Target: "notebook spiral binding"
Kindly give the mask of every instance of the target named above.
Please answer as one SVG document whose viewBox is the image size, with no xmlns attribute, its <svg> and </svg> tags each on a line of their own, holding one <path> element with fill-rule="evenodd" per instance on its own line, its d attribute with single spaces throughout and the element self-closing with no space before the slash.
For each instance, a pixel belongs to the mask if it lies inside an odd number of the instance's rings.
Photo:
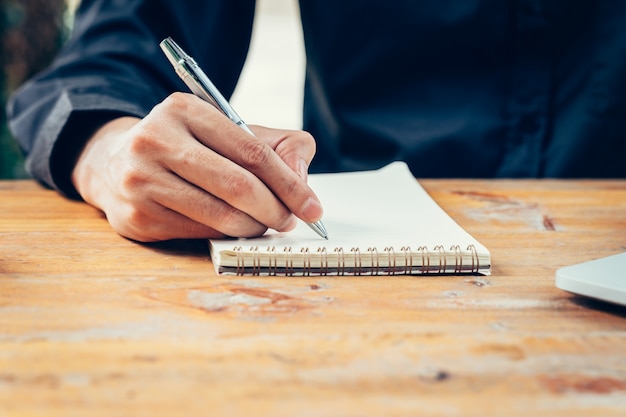
<svg viewBox="0 0 626 417">
<path fill-rule="evenodd" d="M 475 246 L 470 244 L 464 253 L 459 245 L 453 245 L 447 252 L 442 245 L 437 245 L 431 251 L 425 246 L 418 247 L 416 251 L 412 251 L 410 246 L 403 246 L 398 253 L 391 247 L 385 247 L 383 253 L 379 253 L 377 248 L 371 247 L 367 249 L 367 254 L 362 254 L 359 248 L 352 248 L 349 254 L 344 252 L 343 248 L 336 248 L 332 251 L 336 256 L 336 264 L 330 265 L 329 254 L 325 246 L 317 249 L 316 255 L 312 254 L 308 248 L 301 248 L 302 267 L 294 268 L 294 253 L 292 247 L 284 247 L 281 253 L 274 246 L 268 247 L 264 255 L 267 259 L 267 265 L 262 265 L 262 256 L 258 246 L 250 247 L 246 254 L 251 263 L 246 265 L 246 257 L 242 246 L 236 246 L 232 249 L 236 254 L 236 275 L 282 275 L 289 276 L 300 275 L 304 276 L 351 275 L 390 275 L 443 274 L 447 273 L 462 274 L 474 274 L 479 272 L 480 268 L 479 258 Z M 312 268 L 312 260 L 313 255 L 318 260 L 319 266 Z M 468 253 L 472 264 L 463 264 L 464 254 L 468 258 Z M 415 266 L 414 259 L 417 255 L 420 259 L 419 266 Z M 369 267 L 364 267 L 363 262 L 366 256 L 369 261 Z M 454 264 L 448 264 L 451 252 L 454 258 Z M 279 266 L 279 258 L 283 259 Z M 348 256 L 352 262 L 348 263 Z"/>
</svg>

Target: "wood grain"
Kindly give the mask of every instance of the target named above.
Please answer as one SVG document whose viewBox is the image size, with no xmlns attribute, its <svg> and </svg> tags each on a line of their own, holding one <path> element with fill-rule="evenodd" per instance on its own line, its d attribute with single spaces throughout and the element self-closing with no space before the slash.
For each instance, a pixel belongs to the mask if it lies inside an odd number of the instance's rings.
<svg viewBox="0 0 626 417">
<path fill-rule="evenodd" d="M 101 213 L 83 203 L 69 200 L 30 181 L 0 181 L 0 416 L 163 416 L 168 415 L 381 416 L 626 416 L 626 309 L 577 297 L 554 288 L 554 274 L 557 267 L 626 251 L 626 181 L 520 181 L 424 180 L 422 184 L 443 208 L 492 252 L 493 275 L 429 277 L 222 278 L 215 275 L 205 241 L 176 241 L 145 245 L 126 240 L 113 232 Z"/>
</svg>

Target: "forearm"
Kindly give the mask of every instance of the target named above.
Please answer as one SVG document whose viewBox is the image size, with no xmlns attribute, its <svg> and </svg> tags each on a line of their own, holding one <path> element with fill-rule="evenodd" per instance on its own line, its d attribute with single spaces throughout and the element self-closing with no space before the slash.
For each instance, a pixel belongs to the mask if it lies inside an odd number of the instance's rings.
<svg viewBox="0 0 626 417">
<path fill-rule="evenodd" d="M 125 115 L 134 115 L 140 117 L 144 112 L 142 106 L 125 101 L 120 95 L 108 95 L 81 91 L 77 92 L 71 91 L 62 92 L 52 91 L 52 87 L 44 83 L 40 85 L 31 85 L 16 95 L 9 107 L 10 127 L 26 156 L 27 168 L 33 177 L 45 184 L 69 196 L 77 195 L 70 181 L 71 170 L 78 154 L 93 132 L 109 120 Z M 38 101 L 37 96 L 42 97 Z"/>
<path fill-rule="evenodd" d="M 13 95 L 7 108 L 11 130 L 27 158 L 27 167 L 33 176 L 44 183 L 67 194 L 75 194 L 70 179 L 70 173 L 78 153 L 95 129 L 113 118 L 124 116 L 143 117 L 159 102 L 172 92 L 184 88 L 159 49 L 158 44 L 164 36 L 170 35 L 196 52 L 198 59 L 212 59 L 208 66 L 214 80 L 227 95 L 231 94 L 244 61 L 252 18 L 253 0 L 237 6 L 225 0 L 206 2 L 185 1 L 156 3 L 145 0 L 128 0 L 122 5 L 117 1 L 95 1 L 83 0 L 77 14 L 72 37 L 59 56 L 49 68 L 25 85 Z M 208 16 L 214 16 L 215 21 L 210 24 L 200 23 Z M 234 42 L 225 47 L 222 36 L 227 36 Z"/>
</svg>

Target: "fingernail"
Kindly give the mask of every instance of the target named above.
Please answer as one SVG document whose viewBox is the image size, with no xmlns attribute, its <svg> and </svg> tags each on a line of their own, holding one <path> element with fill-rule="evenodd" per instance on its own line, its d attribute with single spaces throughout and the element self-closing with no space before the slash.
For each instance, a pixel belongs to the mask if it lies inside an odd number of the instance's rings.
<svg viewBox="0 0 626 417">
<path fill-rule="evenodd" d="M 323 211 L 321 205 L 317 200 L 312 198 L 308 198 L 305 202 L 302 207 L 302 215 L 304 220 L 311 221 L 315 221 L 321 218 Z"/>
<path fill-rule="evenodd" d="M 308 167 L 307 163 L 303 160 L 301 159 L 298 163 L 297 170 L 298 168 L 298 175 L 305 181 L 307 181 L 308 173 Z"/>
</svg>

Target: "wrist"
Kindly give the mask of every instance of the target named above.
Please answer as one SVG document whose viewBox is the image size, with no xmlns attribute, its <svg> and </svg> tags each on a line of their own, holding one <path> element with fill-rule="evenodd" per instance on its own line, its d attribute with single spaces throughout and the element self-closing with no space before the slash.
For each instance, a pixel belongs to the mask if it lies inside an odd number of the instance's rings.
<svg viewBox="0 0 626 417">
<path fill-rule="evenodd" d="M 71 182 L 81 197 L 90 204 L 98 206 L 96 199 L 98 195 L 93 190 L 101 189 L 102 185 L 102 177 L 113 156 L 115 145 L 121 136 L 141 120 L 135 117 L 128 117 L 124 116 L 108 121 L 95 130 L 95 132 L 91 135 L 78 155 L 71 173 Z"/>
</svg>

